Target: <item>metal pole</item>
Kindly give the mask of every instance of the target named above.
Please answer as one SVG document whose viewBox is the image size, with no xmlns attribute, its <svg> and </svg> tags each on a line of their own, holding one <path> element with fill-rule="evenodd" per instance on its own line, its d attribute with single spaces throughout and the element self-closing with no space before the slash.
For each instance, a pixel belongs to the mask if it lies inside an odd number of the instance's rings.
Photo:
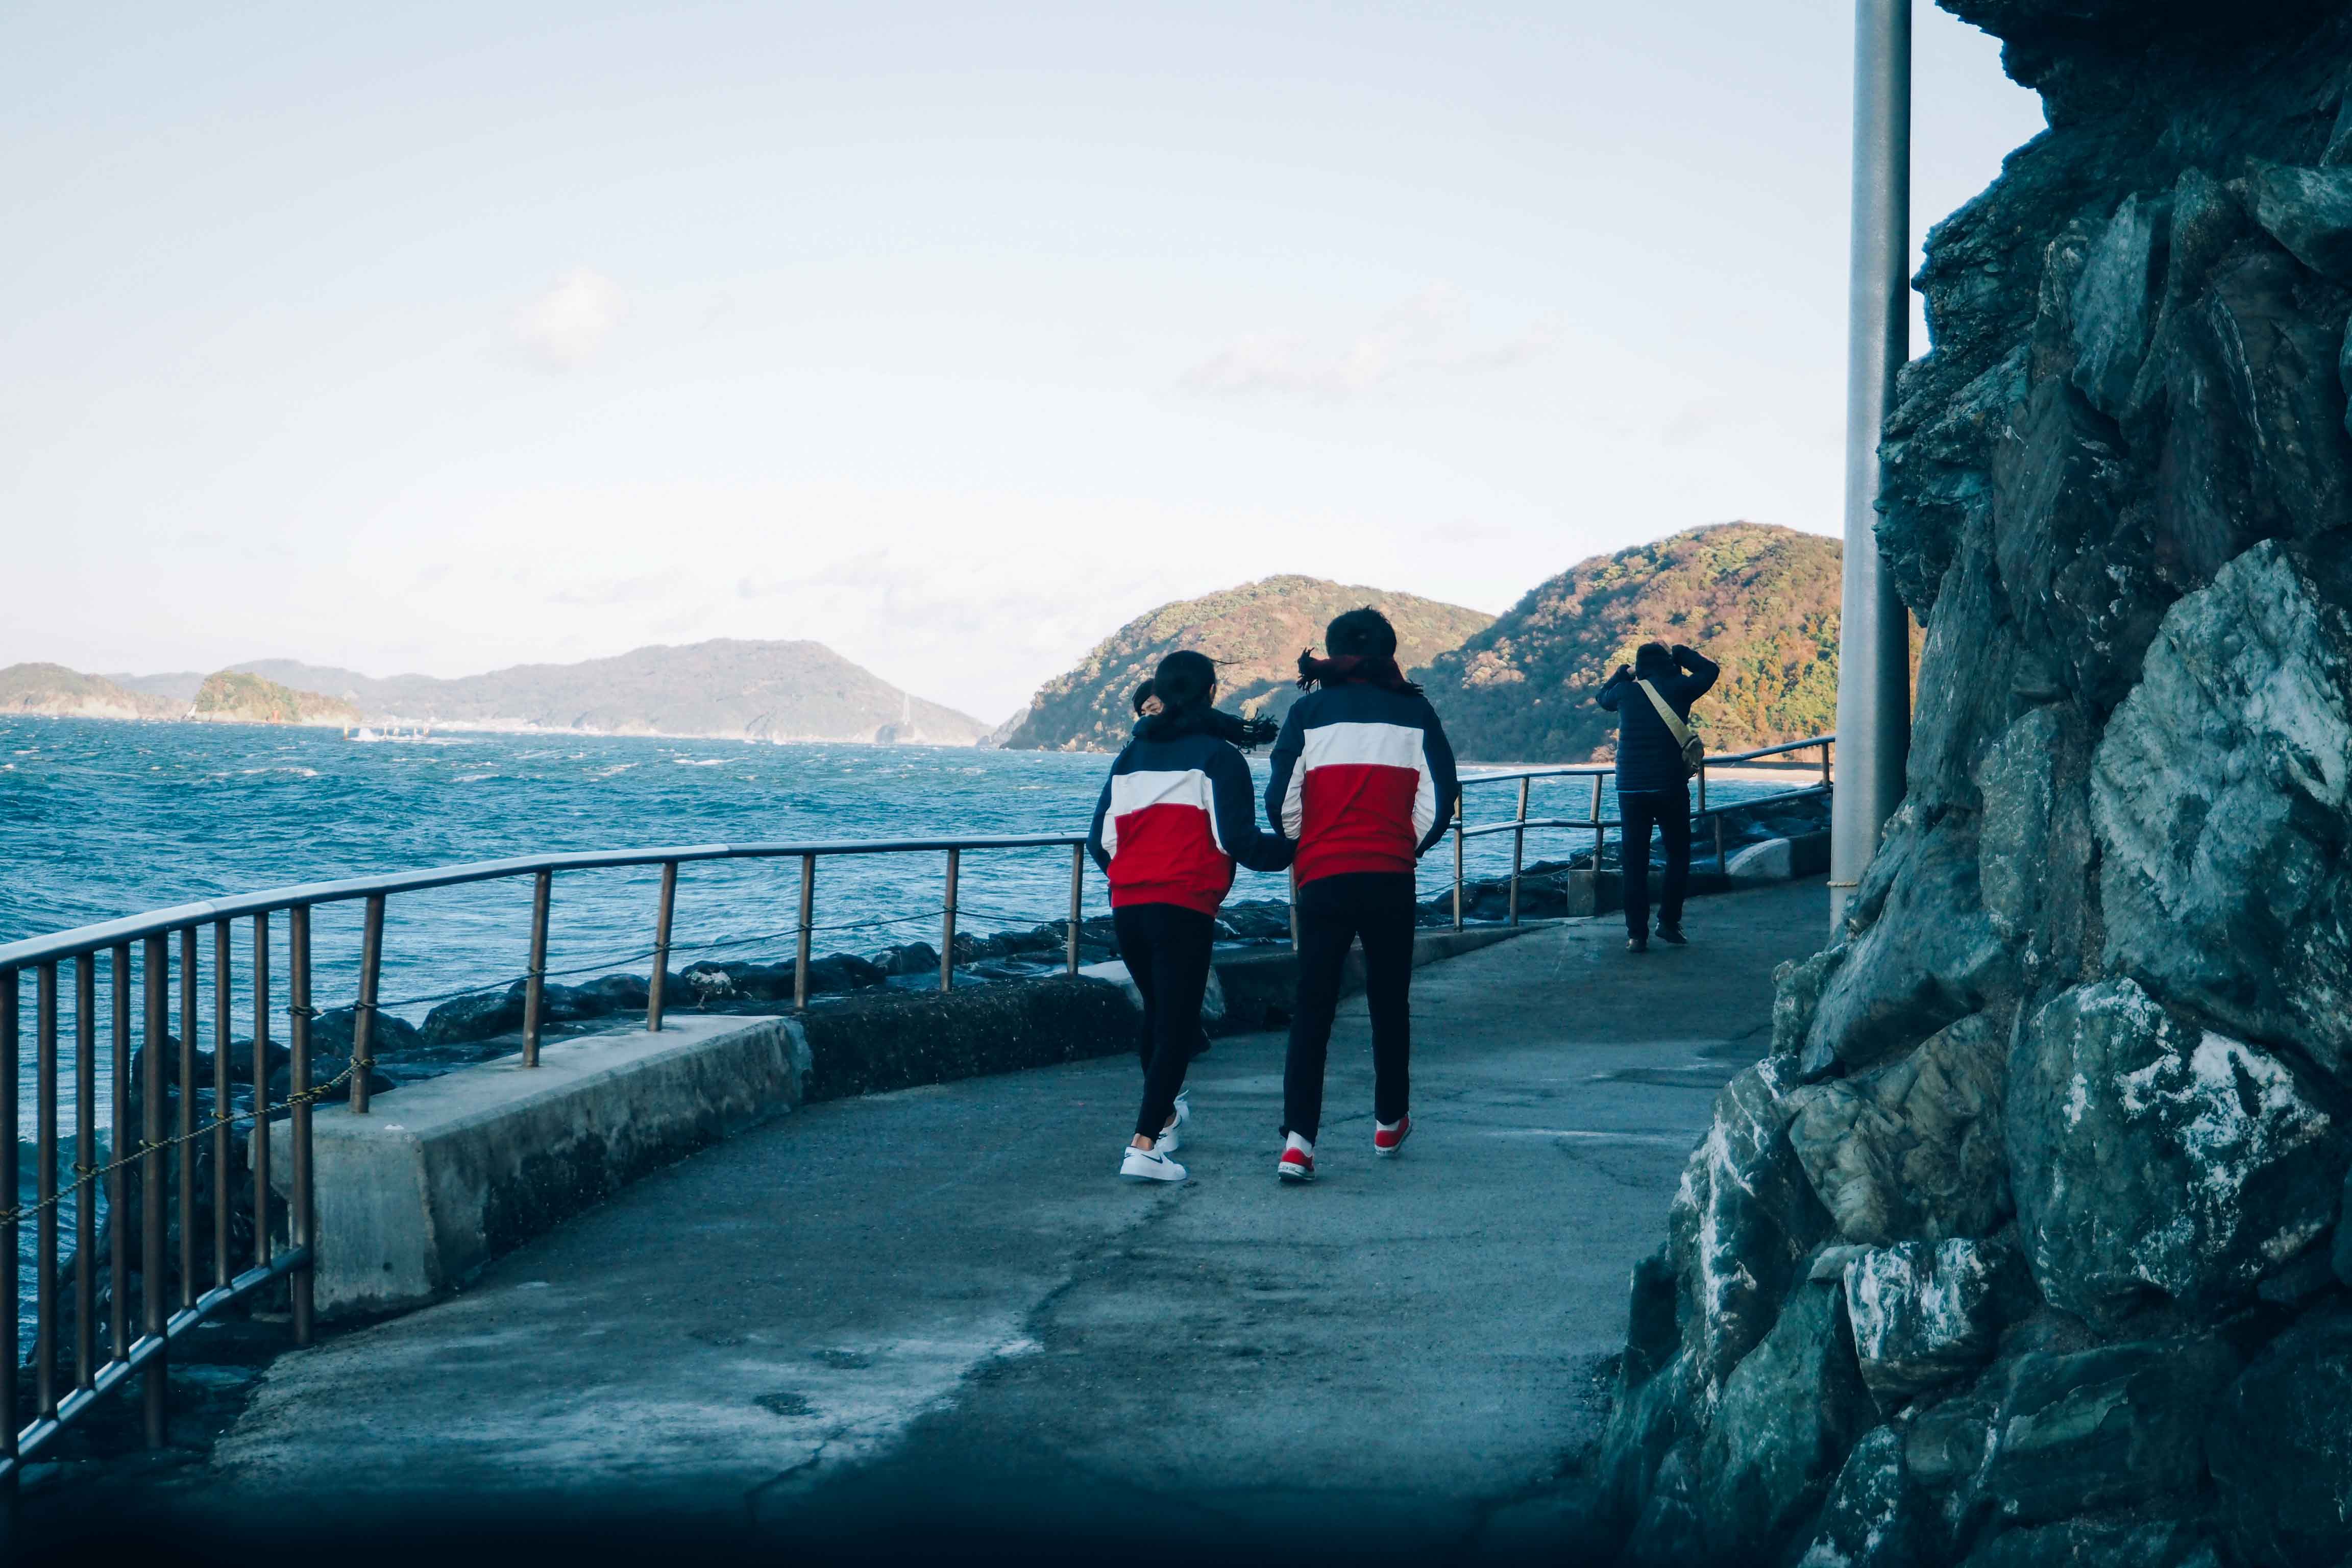
<svg viewBox="0 0 2352 1568">
<path fill-rule="evenodd" d="M 34 1349 L 37 1416 L 53 1419 L 57 1407 L 55 1383 L 56 1279 L 58 1245 L 57 1216 L 58 974 L 55 963 L 45 963 L 37 970 L 36 1049 L 37 1055 L 37 1161 L 36 1337 Z M 17 975 L 13 972 L 0 981 L 12 994 L 17 986 Z"/>
<path fill-rule="evenodd" d="M 378 996 L 385 896 L 378 894 L 368 897 L 364 908 L 359 997 L 354 1011 L 349 1105 L 352 1114 L 369 1114 L 374 1023 Z"/>
<path fill-rule="evenodd" d="M 1294 952 L 1299 951 L 1301 943 L 1298 907 L 1299 883 L 1295 865 L 1289 870 L 1290 898 L 1289 915 L 1291 948 Z"/>
<path fill-rule="evenodd" d="M 124 942 L 111 948 L 110 978 L 112 982 L 110 1171 L 107 1182 L 110 1241 L 110 1361 L 128 1360 L 130 1240 L 126 1234 L 128 1185 L 125 1144 L 137 1142 L 130 1125 L 131 964 L 130 945 Z"/>
<path fill-rule="evenodd" d="M 1464 824 L 1464 803 L 1462 797 L 1457 795 L 1453 831 L 1454 846 L 1453 929 L 1458 932 L 1464 926 L 1464 870 L 1465 850 Z"/>
<path fill-rule="evenodd" d="M 1514 838 L 1513 866 L 1509 888 L 1509 924 L 1517 928 L 1520 923 L 1520 889 L 1523 863 L 1526 822 L 1528 816 L 1531 779 L 1521 778 L 1519 786 Z"/>
<path fill-rule="evenodd" d="M 816 857 L 812 854 L 802 857 L 794 972 L 794 1008 L 805 1011 L 808 997 Z"/>
<path fill-rule="evenodd" d="M 1075 976 L 1079 967 L 1079 951 L 1086 850 L 1083 845 L 1073 847 L 1068 918 L 1066 934 L 1066 972 Z"/>
<path fill-rule="evenodd" d="M 215 1046 L 213 1116 L 214 1189 L 214 1286 L 226 1287 L 232 1277 L 229 1256 L 230 1074 L 232 1063 L 232 1001 L 231 922 L 223 920 L 214 924 L 215 972 Z"/>
<path fill-rule="evenodd" d="M 526 981 L 523 1060 L 525 1068 L 536 1068 L 539 1064 L 549 913 L 551 892 L 551 871 L 542 869 L 535 875 L 528 975 Z"/>
<path fill-rule="evenodd" d="M 677 862 L 665 862 L 663 866 L 656 928 L 656 944 L 649 984 L 646 1026 L 649 1033 L 662 1030 L 667 967 L 671 942 L 677 868 Z"/>
<path fill-rule="evenodd" d="M 198 1294 L 195 1282 L 195 1134 L 194 1117 L 195 1041 L 198 1024 L 198 954 L 196 931 L 194 926 L 182 930 L 180 947 L 181 1038 L 177 1130 L 180 1243 L 177 1260 L 180 1281 L 179 1305 L 182 1310 L 193 1308 Z"/>
<path fill-rule="evenodd" d="M 1724 822 L 1722 815 L 1718 813 L 1713 816 L 1716 857 L 1717 863 L 1718 875 L 1727 875 Z"/>
<path fill-rule="evenodd" d="M 271 1005 L 269 965 L 269 916 L 265 912 L 253 916 L 253 1113 L 248 1145 L 253 1179 L 254 1267 L 267 1265 L 273 1252 L 268 1219 L 270 1158 L 267 1134 L 268 1079 L 268 1053 Z"/>
<path fill-rule="evenodd" d="M 943 942 L 940 956 L 940 990 L 944 993 L 952 989 L 953 950 L 956 927 L 960 863 L 960 850 L 951 848 L 947 851 L 945 898 L 943 909 Z"/>
<path fill-rule="evenodd" d="M 1596 879 L 1601 869 L 1601 858 L 1604 835 L 1601 816 L 1602 781 L 1599 773 L 1591 775 L 1591 787 L 1589 816 L 1595 835 L 1593 867 Z"/>
<path fill-rule="evenodd" d="M 145 939 L 142 968 L 144 1011 L 142 1052 L 142 1154 L 141 1158 L 142 1337 L 163 1342 L 169 1315 L 166 1241 L 163 1053 L 168 1028 L 169 954 L 167 939 L 160 935 Z M 142 1372 L 144 1443 L 152 1449 L 165 1444 L 168 1346 L 160 1342 Z"/>
<path fill-rule="evenodd" d="M 310 910 L 299 904 L 289 910 L 290 1048 L 289 1075 L 289 1245 L 298 1248 L 315 1248 L 311 1162 L 312 1107 L 310 1103 L 310 1050 L 311 1017 Z M 306 1262 L 289 1277 L 292 1337 L 298 1347 L 311 1343 L 315 1262 Z"/>
<path fill-rule="evenodd" d="M 95 1367 L 95 1285 L 97 1185 L 93 1176 L 97 1166 L 96 1085 L 96 952 L 86 952 L 76 959 L 76 1089 L 75 1220 L 76 1383 L 78 1389 L 91 1389 Z"/>
<path fill-rule="evenodd" d="M 1912 0 L 1857 0 L 1851 249 L 1846 483 L 1837 731 L 1853 751 L 1847 779 L 1833 797 L 1831 896 L 1833 931 L 1903 795 L 1909 729 L 1907 616 L 1877 542 L 1875 504 L 1881 486 L 1877 446 L 1894 402 L 1896 375 L 1907 359 Z"/>
</svg>

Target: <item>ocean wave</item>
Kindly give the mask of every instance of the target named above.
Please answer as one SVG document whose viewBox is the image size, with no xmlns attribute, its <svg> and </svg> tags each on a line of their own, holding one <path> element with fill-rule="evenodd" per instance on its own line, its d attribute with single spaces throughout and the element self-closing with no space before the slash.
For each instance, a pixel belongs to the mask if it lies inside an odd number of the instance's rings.
<svg viewBox="0 0 2352 1568">
<path fill-rule="evenodd" d="M 674 764 L 690 766 L 711 766 L 719 765 L 723 759 L 693 759 L 682 758 L 672 758 Z"/>
<path fill-rule="evenodd" d="M 315 778 L 320 776 L 318 770 L 307 766 L 278 764 L 237 770 L 241 777 L 276 773 L 285 773 L 302 778 Z"/>
</svg>

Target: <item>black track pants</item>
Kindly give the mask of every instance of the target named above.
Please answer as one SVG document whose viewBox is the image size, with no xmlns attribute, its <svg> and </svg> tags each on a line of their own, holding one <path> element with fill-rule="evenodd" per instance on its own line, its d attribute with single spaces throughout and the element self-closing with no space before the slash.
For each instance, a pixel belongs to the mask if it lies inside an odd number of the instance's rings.
<svg viewBox="0 0 2352 1568">
<path fill-rule="evenodd" d="M 1285 1083 L 1284 1133 L 1296 1132 L 1312 1143 L 1319 1130 L 1328 1047 L 1348 952 L 1357 938 L 1362 941 L 1375 1070 L 1374 1110 L 1378 1121 L 1393 1123 L 1405 1116 L 1409 1103 L 1410 1029 L 1408 1006 L 1416 902 L 1413 878 L 1408 873 L 1352 873 L 1319 878 L 1298 889 L 1299 955 L 1297 1005 L 1290 1034 Z"/>
<path fill-rule="evenodd" d="M 1653 825 L 1662 837 L 1667 862 L 1658 914 L 1661 926 L 1673 930 L 1680 926 L 1689 874 L 1691 842 L 1688 785 L 1668 790 L 1620 792 L 1619 802 L 1624 834 L 1621 855 L 1624 911 L 1630 934 L 1647 937 L 1649 927 L 1649 841 Z"/>
<path fill-rule="evenodd" d="M 1201 1012 L 1210 968 L 1215 921 L 1211 916 L 1176 904 L 1150 903 L 1116 908 L 1113 921 L 1122 958 L 1143 1000 L 1144 1013 L 1139 1046 L 1144 1074 L 1144 1090 L 1136 1127 L 1137 1135 L 1157 1138 L 1169 1121 L 1190 1060 L 1202 1044 Z"/>
</svg>

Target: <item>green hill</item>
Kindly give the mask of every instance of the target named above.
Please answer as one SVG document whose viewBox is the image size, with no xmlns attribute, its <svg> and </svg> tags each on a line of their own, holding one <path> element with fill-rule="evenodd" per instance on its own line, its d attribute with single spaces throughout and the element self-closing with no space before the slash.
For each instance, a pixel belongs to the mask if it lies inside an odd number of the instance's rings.
<svg viewBox="0 0 2352 1568">
<path fill-rule="evenodd" d="M 1693 714 L 1711 750 L 1741 749 L 1830 731 L 1834 728 L 1842 551 L 1840 541 L 1770 525 L 1736 521 L 1688 531 L 1652 543 L 1587 560 L 1532 590 L 1507 614 L 1419 673 L 1461 757 L 1489 762 L 1575 762 L 1607 756 L 1613 750 L 1614 719 L 1591 700 L 1606 676 L 1646 640 L 1689 644 L 1723 666 L 1723 677 Z"/>
<path fill-rule="evenodd" d="M 85 674 L 51 663 L 22 663 L 0 669 L 0 712 L 27 713 L 49 716 L 122 720 L 178 718 L 185 705 L 130 689 L 105 677 Z"/>
<path fill-rule="evenodd" d="M 1296 696 L 1296 660 L 1302 648 L 1319 645 L 1328 621 L 1345 610 L 1369 604 L 1382 609 L 1398 629 L 1401 660 L 1410 667 L 1424 664 L 1492 622 L 1484 612 L 1397 593 L 1286 574 L 1160 607 L 1123 626 L 1075 668 L 1044 685 L 1000 742 L 1010 750 L 1117 750 L 1132 728 L 1131 693 L 1168 652 L 1191 647 L 1223 662 L 1219 704 L 1240 711 L 1280 716 Z"/>
<path fill-rule="evenodd" d="M 187 717 L 205 721 L 316 725 L 348 725 L 361 722 L 360 710 L 340 699 L 296 689 L 246 672 L 224 670 L 208 677 L 199 689 Z"/>
</svg>

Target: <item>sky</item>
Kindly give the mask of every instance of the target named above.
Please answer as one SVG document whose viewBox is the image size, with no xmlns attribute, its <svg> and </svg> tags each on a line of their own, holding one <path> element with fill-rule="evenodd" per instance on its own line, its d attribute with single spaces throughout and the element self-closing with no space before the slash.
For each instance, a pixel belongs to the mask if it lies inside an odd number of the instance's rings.
<svg viewBox="0 0 2352 1568">
<path fill-rule="evenodd" d="M 0 15 L 0 167 L 13 218 L 0 268 L 0 664 L 43 658 L 89 670 L 204 669 L 263 656 L 439 676 L 715 637 L 813 637 L 913 691 L 994 721 L 1127 619 L 1165 601 L 1291 571 L 1500 610 L 1586 556 L 1734 517 L 1840 531 L 1853 6 L 1843 0 L 1377 4 L 595 4 L 121 5 L 94 1 Z M 2038 100 L 2001 77 L 1996 43 L 1921 2 L 1916 40 L 1915 228 L 1961 205 L 2042 124 Z"/>
</svg>

